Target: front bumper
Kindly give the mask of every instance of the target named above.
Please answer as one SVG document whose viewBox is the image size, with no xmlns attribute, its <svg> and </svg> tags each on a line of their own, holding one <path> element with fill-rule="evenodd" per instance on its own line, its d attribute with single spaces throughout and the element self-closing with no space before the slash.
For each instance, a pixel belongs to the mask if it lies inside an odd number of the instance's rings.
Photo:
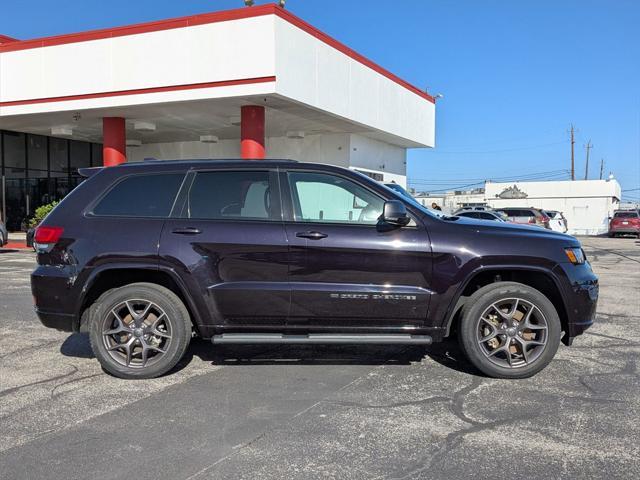
<svg viewBox="0 0 640 480">
<path fill-rule="evenodd" d="M 575 337 L 579 335 L 592 326 L 595 320 L 599 291 L 598 277 L 594 274 L 589 264 L 585 263 L 584 265 L 563 264 L 557 267 L 557 273 L 563 272 L 559 276 L 564 277 L 564 294 L 567 319 L 564 336 L 562 340 L 566 345 L 571 345 Z"/>
</svg>

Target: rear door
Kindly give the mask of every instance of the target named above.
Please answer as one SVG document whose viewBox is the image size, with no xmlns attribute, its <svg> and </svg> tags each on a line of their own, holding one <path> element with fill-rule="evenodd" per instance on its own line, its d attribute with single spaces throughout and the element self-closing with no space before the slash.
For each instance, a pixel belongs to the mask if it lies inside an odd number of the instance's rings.
<svg viewBox="0 0 640 480">
<path fill-rule="evenodd" d="M 290 247 L 292 302 L 288 326 L 320 330 L 340 328 L 351 329 L 399 329 L 423 326 L 429 305 L 432 261 L 428 236 L 423 225 L 415 222 L 405 228 L 390 228 L 378 222 L 385 199 L 382 195 L 351 179 L 334 173 L 293 169 L 280 175 L 283 197 L 290 208 L 285 208 L 286 230 Z"/>
<path fill-rule="evenodd" d="M 288 248 L 282 220 L 277 170 L 240 168 L 235 170 L 203 170 L 191 172 L 179 199 L 180 205 L 174 207 L 174 218 L 168 219 L 163 230 L 160 247 L 161 261 L 177 270 L 208 315 L 208 321 L 218 326 L 257 329 L 274 325 L 284 325 L 289 310 L 290 294 L 288 286 Z"/>
</svg>

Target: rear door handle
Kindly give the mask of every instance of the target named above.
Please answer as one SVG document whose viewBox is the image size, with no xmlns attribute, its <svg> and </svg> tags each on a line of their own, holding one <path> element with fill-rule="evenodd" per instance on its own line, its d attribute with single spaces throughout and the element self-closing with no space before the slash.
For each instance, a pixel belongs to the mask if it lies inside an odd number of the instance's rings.
<svg viewBox="0 0 640 480">
<path fill-rule="evenodd" d="M 296 233 L 296 237 L 309 239 L 316 240 L 322 239 L 328 237 L 328 235 L 320 232 L 314 231 L 308 231 L 306 232 L 300 232 Z"/>
<path fill-rule="evenodd" d="M 203 232 L 199 229 L 194 227 L 188 227 L 184 228 L 177 228 L 171 231 L 175 234 L 188 235 L 196 235 L 201 233 Z"/>
</svg>

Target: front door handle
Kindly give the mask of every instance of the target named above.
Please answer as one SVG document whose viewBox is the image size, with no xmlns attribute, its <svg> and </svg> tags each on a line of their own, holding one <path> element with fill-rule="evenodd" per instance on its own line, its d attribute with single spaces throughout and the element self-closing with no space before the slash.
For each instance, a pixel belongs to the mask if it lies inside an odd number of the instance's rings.
<svg viewBox="0 0 640 480">
<path fill-rule="evenodd" d="M 184 228 L 177 228 L 171 231 L 175 234 L 188 235 L 196 235 L 201 233 L 203 232 L 199 229 L 194 227 L 188 227 Z"/>
<path fill-rule="evenodd" d="M 305 232 L 300 232 L 296 233 L 296 237 L 309 239 L 316 240 L 322 239 L 327 237 L 329 235 L 316 231 L 309 231 Z"/>
</svg>

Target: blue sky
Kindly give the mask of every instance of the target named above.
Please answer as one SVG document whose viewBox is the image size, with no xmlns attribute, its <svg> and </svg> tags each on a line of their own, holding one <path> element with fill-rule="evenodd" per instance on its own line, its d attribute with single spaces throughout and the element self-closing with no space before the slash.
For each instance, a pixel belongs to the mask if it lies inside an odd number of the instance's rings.
<svg viewBox="0 0 640 480">
<path fill-rule="evenodd" d="M 625 198 L 640 198 L 640 184 L 640 0 L 348 0 L 287 0 L 287 9 L 412 83 L 445 96 L 438 103 L 436 125 L 436 149 L 409 151 L 408 178 L 418 189 L 433 190 L 469 184 L 485 178 L 517 177 L 542 172 L 540 178 L 563 178 L 570 165 L 567 130 L 572 122 L 576 127 L 576 178 L 584 178 L 585 156 L 584 144 L 591 138 L 590 178 L 598 178 L 600 158 L 605 158 L 605 176 L 611 170 L 623 186 Z M 63 1 L 31 0 L 23 2 L 10 2 L 0 17 L 0 33 L 24 39 L 239 7 L 243 0 L 67 0 Z"/>
</svg>

